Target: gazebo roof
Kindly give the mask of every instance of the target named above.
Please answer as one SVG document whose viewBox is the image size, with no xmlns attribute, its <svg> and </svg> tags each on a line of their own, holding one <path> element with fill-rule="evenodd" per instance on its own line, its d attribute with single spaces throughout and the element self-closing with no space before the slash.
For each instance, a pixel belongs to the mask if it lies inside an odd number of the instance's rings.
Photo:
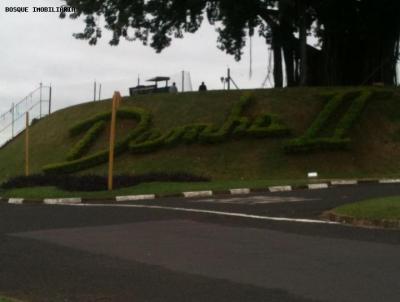
<svg viewBox="0 0 400 302">
<path fill-rule="evenodd" d="M 170 77 L 157 76 L 157 77 L 152 78 L 146 81 L 150 82 L 153 82 L 166 81 L 170 80 Z"/>
</svg>

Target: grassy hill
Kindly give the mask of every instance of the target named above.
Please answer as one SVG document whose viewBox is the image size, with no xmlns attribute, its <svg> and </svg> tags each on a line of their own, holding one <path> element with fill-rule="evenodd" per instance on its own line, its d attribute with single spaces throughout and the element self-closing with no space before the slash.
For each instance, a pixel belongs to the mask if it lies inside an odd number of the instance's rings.
<svg viewBox="0 0 400 302">
<path fill-rule="evenodd" d="M 306 172 L 317 170 L 322 178 L 383 177 L 391 177 L 400 176 L 400 91 L 396 89 L 381 89 L 369 99 L 366 107 L 349 132 L 350 141 L 349 150 L 335 151 L 321 151 L 302 154 L 285 154 L 284 147 L 288 140 L 302 136 L 325 107 L 330 98 L 334 94 L 359 90 L 361 88 L 295 88 L 288 89 L 255 90 L 251 92 L 254 98 L 253 103 L 244 113 L 249 117 L 254 117 L 264 113 L 271 113 L 278 116 L 291 129 L 292 135 L 286 138 L 234 138 L 219 144 L 183 144 L 144 154 L 134 154 L 127 152 L 116 158 L 115 167 L 117 174 L 126 173 L 140 174 L 150 172 L 186 172 L 210 177 L 214 180 L 292 179 L 305 178 Z M 152 126 L 164 132 L 175 127 L 196 123 L 212 123 L 216 125 L 222 125 L 234 105 L 245 91 L 216 91 L 203 93 L 161 94 L 124 98 L 121 108 L 128 109 L 137 107 L 146 109 L 153 115 Z M 58 111 L 34 124 L 31 128 L 31 173 L 41 173 L 44 166 L 65 161 L 66 155 L 82 136 L 71 137 L 68 130 L 77 123 L 90 118 L 97 114 L 110 111 L 111 107 L 110 99 L 100 102 L 83 104 Z M 22 134 L 0 150 L 0 182 L 10 177 L 23 174 L 24 161 L 24 138 Z M 91 147 L 88 154 L 107 148 L 109 125 Z M 117 138 L 122 140 L 135 126 L 135 121 L 119 120 Z M 77 173 L 84 174 L 107 174 L 107 163 Z M 337 121 L 332 117 L 323 132 L 330 133 L 329 127 Z"/>
</svg>

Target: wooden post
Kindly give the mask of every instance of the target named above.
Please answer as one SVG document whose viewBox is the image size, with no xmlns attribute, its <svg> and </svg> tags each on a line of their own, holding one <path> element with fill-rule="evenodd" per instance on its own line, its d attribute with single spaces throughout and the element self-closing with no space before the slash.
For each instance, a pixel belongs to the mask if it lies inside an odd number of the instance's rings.
<svg viewBox="0 0 400 302">
<path fill-rule="evenodd" d="M 116 115 L 118 107 L 120 102 L 121 96 L 119 92 L 114 92 L 114 95 L 112 101 L 112 112 L 111 119 L 110 132 L 109 153 L 109 160 L 108 181 L 108 189 L 109 191 L 113 190 L 113 177 L 114 155 L 115 136 L 116 124 Z"/>
<path fill-rule="evenodd" d="M 26 120 L 25 137 L 25 176 L 29 176 L 29 112 L 26 112 Z"/>
</svg>

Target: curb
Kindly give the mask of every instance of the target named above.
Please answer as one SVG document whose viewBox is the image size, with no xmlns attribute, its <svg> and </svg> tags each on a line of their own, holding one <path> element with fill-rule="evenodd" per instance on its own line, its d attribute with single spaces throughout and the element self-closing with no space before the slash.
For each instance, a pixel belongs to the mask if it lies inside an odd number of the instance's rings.
<svg viewBox="0 0 400 302">
<path fill-rule="evenodd" d="M 188 192 L 184 192 L 182 193 L 185 198 L 208 197 L 213 196 L 213 191 L 209 190 L 211 191 L 202 191 Z"/>
<path fill-rule="evenodd" d="M 146 195 L 138 195 L 122 196 L 118 196 L 114 199 L 118 202 L 134 201 L 143 200 L 151 200 L 156 199 L 156 195 L 154 194 L 150 194 Z"/>
<path fill-rule="evenodd" d="M 270 192 L 284 192 L 291 191 L 293 190 L 292 186 L 273 186 L 268 188 Z"/>
<path fill-rule="evenodd" d="M 308 189 L 311 190 L 325 189 L 329 188 L 329 185 L 326 183 L 321 183 L 319 184 L 310 184 L 308 185 Z"/>
<path fill-rule="evenodd" d="M 57 199 L 45 199 L 44 198 L 43 203 L 49 205 L 66 204 L 66 205 L 71 204 L 78 204 L 82 203 L 82 199 L 80 198 L 61 198 Z"/>
<path fill-rule="evenodd" d="M 242 188 L 238 188 L 221 191 L 214 191 L 210 190 L 204 191 L 193 191 L 171 194 L 167 194 L 162 196 L 155 194 L 116 196 L 116 198 L 104 200 L 106 203 L 135 201 L 148 200 L 147 201 L 165 198 L 176 198 L 180 197 L 189 198 L 198 198 L 216 196 L 237 195 L 235 196 L 269 192 L 273 193 L 286 192 L 297 190 L 314 190 L 327 189 L 331 187 L 349 186 L 367 184 L 400 184 L 400 179 L 374 179 L 366 180 L 360 179 L 362 180 L 332 180 L 325 183 L 317 183 L 305 185 L 289 186 L 272 186 L 258 189 Z M 48 198 L 40 200 L 30 200 L 22 198 L 0 198 L 1 201 L 10 204 L 18 205 L 25 204 L 35 204 L 58 205 L 80 204 L 84 202 L 91 203 L 97 203 L 100 199 L 86 199 L 78 197 L 76 198 Z"/>
</svg>

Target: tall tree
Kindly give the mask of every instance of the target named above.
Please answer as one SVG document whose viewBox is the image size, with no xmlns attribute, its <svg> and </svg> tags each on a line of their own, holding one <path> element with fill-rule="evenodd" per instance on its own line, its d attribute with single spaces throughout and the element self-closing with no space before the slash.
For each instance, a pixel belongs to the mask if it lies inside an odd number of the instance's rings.
<svg viewBox="0 0 400 302">
<path fill-rule="evenodd" d="M 105 28 L 112 31 L 111 45 L 117 45 L 122 37 L 130 41 L 138 40 L 152 47 L 158 52 L 169 46 L 174 38 L 182 38 L 185 33 L 193 33 L 197 31 L 206 17 L 216 27 L 219 34 L 217 44 L 220 49 L 240 60 L 247 36 L 259 33 L 271 47 L 274 55 L 274 80 L 277 87 L 283 87 L 283 72 L 284 66 L 288 86 L 301 85 L 357 85 L 381 82 L 392 85 L 396 82 L 396 66 L 399 54 L 400 20 L 397 16 L 400 11 L 400 1 L 396 0 L 233 0 L 64 0 L 66 4 L 75 8 L 76 12 L 70 15 L 71 19 L 83 16 L 86 25 L 82 33 L 75 34 L 75 38 L 88 40 L 93 46 L 102 37 L 102 28 L 98 23 L 99 16 L 104 16 Z M 307 44 L 307 36 L 313 34 L 319 41 L 318 48 Z"/>
</svg>

